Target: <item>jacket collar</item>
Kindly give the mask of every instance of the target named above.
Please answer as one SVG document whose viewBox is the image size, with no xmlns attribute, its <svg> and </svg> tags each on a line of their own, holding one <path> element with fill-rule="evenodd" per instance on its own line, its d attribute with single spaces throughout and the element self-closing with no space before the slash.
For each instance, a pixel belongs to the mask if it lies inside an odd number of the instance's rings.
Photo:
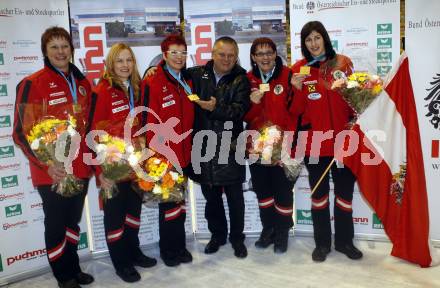
<svg viewBox="0 0 440 288">
<path fill-rule="evenodd" d="M 272 79 L 276 79 L 280 74 L 282 70 L 283 65 L 282 60 L 278 55 L 275 60 L 275 68 L 273 73 L 269 80 L 270 82 Z M 252 68 L 252 74 L 256 77 L 260 79 L 261 79 L 260 70 L 259 70 L 257 65 L 255 64 Z"/>
<path fill-rule="evenodd" d="M 74 64 L 70 63 L 69 64 L 69 72 L 70 70 L 73 74 L 75 78 L 75 79 L 82 80 L 86 77 L 84 75 Z M 58 72 L 55 68 L 50 62 L 48 58 L 49 57 L 44 57 L 44 65 L 54 72 L 58 73 Z"/>
</svg>

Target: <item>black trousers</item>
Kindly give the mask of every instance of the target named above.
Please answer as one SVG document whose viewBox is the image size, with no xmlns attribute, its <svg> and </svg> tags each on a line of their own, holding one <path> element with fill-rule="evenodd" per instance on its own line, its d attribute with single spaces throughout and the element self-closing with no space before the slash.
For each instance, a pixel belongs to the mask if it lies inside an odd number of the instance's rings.
<svg viewBox="0 0 440 288">
<path fill-rule="evenodd" d="M 166 202 L 164 203 L 159 203 L 159 245 L 161 253 L 166 252 L 177 253 L 178 251 L 183 250 L 186 246 L 185 224 L 186 216 L 186 211 L 185 202 Z"/>
<path fill-rule="evenodd" d="M 114 197 L 104 201 L 104 225 L 107 245 L 109 250 L 110 257 L 116 270 L 120 270 L 126 267 L 132 266 L 132 261 L 142 253 L 139 247 L 139 232 L 142 201 L 141 197 L 131 188 L 132 181 L 127 181 L 116 184 L 120 192 Z"/>
<path fill-rule="evenodd" d="M 294 183 L 287 178 L 282 167 L 278 166 L 268 166 L 257 164 L 251 164 L 250 169 L 253 189 L 257 196 L 261 221 L 262 223 L 263 229 L 275 228 L 277 230 L 289 229 L 294 226 L 292 217 L 293 211 L 293 191 Z"/>
<path fill-rule="evenodd" d="M 342 245 L 346 243 L 351 243 L 354 236 L 354 231 L 352 215 L 352 205 L 355 177 L 348 167 L 338 168 L 335 162 L 330 170 L 334 185 L 335 200 L 334 205 L 335 245 Z M 327 173 L 315 192 L 312 196 L 312 215 L 314 231 L 314 238 L 317 246 L 331 247 L 331 229 L 329 203 L 329 189 L 330 173 Z M 305 157 L 305 164 L 309 174 L 309 183 L 312 190 L 313 188 L 332 160 L 332 157 L 319 157 L 318 164 L 311 164 L 312 157 Z"/>
<path fill-rule="evenodd" d="M 223 204 L 222 194 L 225 192 L 229 208 L 230 230 L 229 239 L 231 243 L 244 242 L 245 236 L 243 232 L 244 228 L 244 207 L 245 209 L 242 185 L 241 183 L 229 185 L 221 186 L 201 185 L 202 192 L 206 200 L 205 213 L 205 217 L 208 223 L 208 228 L 212 235 L 212 237 L 222 242 L 226 241 L 228 233 L 227 221 Z"/>
<path fill-rule="evenodd" d="M 77 252 L 77 247 L 80 237 L 80 233 L 79 223 L 81 219 L 85 197 L 87 193 L 88 185 L 88 179 L 85 184 L 83 192 L 72 197 L 63 197 L 51 189 L 51 185 L 43 185 L 36 187 L 42 199 L 43 209 L 44 213 L 45 241 L 47 256 L 51 268 L 55 278 L 60 282 L 64 282 L 74 278 L 81 270 L 79 263 L 79 258 Z"/>
</svg>

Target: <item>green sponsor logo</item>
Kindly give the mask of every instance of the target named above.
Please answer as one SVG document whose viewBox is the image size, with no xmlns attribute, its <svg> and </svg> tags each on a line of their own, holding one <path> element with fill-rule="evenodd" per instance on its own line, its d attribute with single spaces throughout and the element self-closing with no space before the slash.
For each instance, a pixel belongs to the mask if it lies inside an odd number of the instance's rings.
<svg viewBox="0 0 440 288">
<path fill-rule="evenodd" d="M 377 35 L 383 35 L 392 34 L 392 23 L 387 23 L 383 24 L 377 24 Z"/>
<path fill-rule="evenodd" d="M 2 53 L 0 53 L 0 65 L 4 65 L 4 54 Z"/>
<path fill-rule="evenodd" d="M 18 186 L 18 176 L 16 175 L 11 175 L 13 176 L 9 176 L 1 177 L 1 184 L 2 188 L 8 188 Z"/>
<path fill-rule="evenodd" d="M 392 56 L 392 52 L 377 52 L 377 62 L 380 63 L 391 63 Z"/>
<path fill-rule="evenodd" d="M 303 210 L 297 209 L 297 214 L 296 212 L 297 218 L 297 224 L 309 225 L 313 225 L 311 211 L 309 210 Z"/>
<path fill-rule="evenodd" d="M 373 221 L 372 228 L 375 229 L 384 229 L 384 227 L 382 223 L 378 217 L 376 213 L 374 213 L 373 216 Z"/>
<path fill-rule="evenodd" d="M 8 96 L 7 89 L 7 85 L 5 84 L 0 84 L 0 96 Z"/>
<path fill-rule="evenodd" d="M 0 272 L 3 272 L 3 266 L 1 254 L 0 255 Z"/>
<path fill-rule="evenodd" d="M 380 76 L 384 76 L 390 72 L 392 67 L 393 66 L 378 66 L 377 69 L 377 74 Z"/>
<path fill-rule="evenodd" d="M 88 239 L 87 234 L 85 231 L 84 233 L 80 233 L 80 238 L 78 244 L 78 250 L 84 249 L 88 248 Z"/>
<path fill-rule="evenodd" d="M 332 47 L 337 51 L 338 51 L 338 40 L 331 40 Z"/>
<path fill-rule="evenodd" d="M 8 115 L 4 115 L 6 116 L 0 116 L 0 128 L 9 127 L 11 127 L 11 117 Z"/>
<path fill-rule="evenodd" d="M 392 38 L 377 38 L 377 49 L 383 49 L 392 48 Z"/>
<path fill-rule="evenodd" d="M 13 217 L 15 216 L 22 215 L 22 209 L 21 204 L 17 204 L 15 205 L 7 206 L 5 207 L 5 211 L 6 217 Z"/>
<path fill-rule="evenodd" d="M 5 158 L 14 157 L 15 156 L 14 149 L 15 148 L 11 145 L 7 146 L 4 146 L 0 147 L 0 160 L 1 158 Z"/>
</svg>

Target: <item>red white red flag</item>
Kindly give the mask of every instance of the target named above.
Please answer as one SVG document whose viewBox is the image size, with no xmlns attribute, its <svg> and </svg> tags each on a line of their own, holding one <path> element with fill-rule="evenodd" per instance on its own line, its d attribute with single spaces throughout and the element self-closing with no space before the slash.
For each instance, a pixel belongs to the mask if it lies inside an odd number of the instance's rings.
<svg viewBox="0 0 440 288">
<path fill-rule="evenodd" d="M 402 54 L 398 64 L 391 73 L 382 92 L 378 97 L 360 116 L 353 129 L 359 136 L 359 147 L 353 155 L 343 158 L 343 163 L 349 167 L 355 175 L 360 189 L 365 199 L 381 220 L 384 226 L 384 230 L 393 244 L 391 255 L 416 263 L 423 267 L 429 267 L 432 261 L 429 240 L 429 221 L 428 202 L 425 175 L 416 107 L 409 71 L 408 59 L 406 54 Z"/>
</svg>

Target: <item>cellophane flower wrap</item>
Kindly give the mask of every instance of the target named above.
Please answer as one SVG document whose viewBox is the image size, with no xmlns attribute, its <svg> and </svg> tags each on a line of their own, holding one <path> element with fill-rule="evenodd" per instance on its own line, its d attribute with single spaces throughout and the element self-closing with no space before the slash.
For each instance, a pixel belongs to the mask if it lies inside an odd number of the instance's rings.
<svg viewBox="0 0 440 288">
<path fill-rule="evenodd" d="M 98 157 L 102 162 L 100 166 L 104 177 L 116 183 L 129 180 L 134 178 L 134 170 L 131 168 L 136 165 L 140 159 L 141 153 L 137 151 L 133 145 L 124 141 L 124 139 L 107 134 L 100 137 L 99 143 L 95 148 Z M 114 185 L 108 189 L 100 188 L 100 196 L 104 201 L 115 197 L 119 192 L 117 185 Z"/>
<path fill-rule="evenodd" d="M 143 199 L 144 204 L 148 206 L 163 202 L 179 202 L 185 200 L 185 193 L 187 185 L 187 177 L 179 173 L 169 161 L 163 156 L 163 155 L 156 153 L 143 162 L 141 166 L 142 170 L 137 173 L 137 178 L 133 183 L 133 188 L 140 194 Z"/>
</svg>

